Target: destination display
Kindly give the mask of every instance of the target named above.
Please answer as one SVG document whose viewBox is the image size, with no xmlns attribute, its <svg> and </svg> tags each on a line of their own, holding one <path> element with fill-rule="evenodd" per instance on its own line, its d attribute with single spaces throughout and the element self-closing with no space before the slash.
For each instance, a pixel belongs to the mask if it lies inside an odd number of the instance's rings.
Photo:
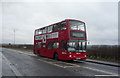
<svg viewBox="0 0 120 78">
<path fill-rule="evenodd" d="M 70 36 L 73 38 L 85 38 L 85 33 L 83 32 L 71 31 L 70 32 Z"/>
</svg>

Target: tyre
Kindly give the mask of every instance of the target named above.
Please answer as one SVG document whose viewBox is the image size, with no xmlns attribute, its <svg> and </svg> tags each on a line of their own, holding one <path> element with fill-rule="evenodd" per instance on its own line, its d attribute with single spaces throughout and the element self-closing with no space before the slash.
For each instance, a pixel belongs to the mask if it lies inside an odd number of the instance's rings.
<svg viewBox="0 0 120 78">
<path fill-rule="evenodd" d="M 40 50 L 37 51 L 37 56 L 42 56 L 40 54 Z"/>
<path fill-rule="evenodd" d="M 58 60 L 58 54 L 56 52 L 54 55 L 54 59 L 57 60 Z"/>
</svg>

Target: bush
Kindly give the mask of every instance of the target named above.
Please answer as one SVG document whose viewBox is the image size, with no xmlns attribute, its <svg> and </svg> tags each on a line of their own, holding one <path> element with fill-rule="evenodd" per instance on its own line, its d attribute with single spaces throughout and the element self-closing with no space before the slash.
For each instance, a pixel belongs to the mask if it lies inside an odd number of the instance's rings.
<svg viewBox="0 0 120 78">
<path fill-rule="evenodd" d="M 89 58 L 93 58 L 100 59 L 100 58 L 109 59 L 119 60 L 120 58 L 119 56 L 118 58 L 118 49 L 120 49 L 120 47 L 116 45 L 90 45 L 88 49 L 87 48 L 88 56 Z"/>
</svg>

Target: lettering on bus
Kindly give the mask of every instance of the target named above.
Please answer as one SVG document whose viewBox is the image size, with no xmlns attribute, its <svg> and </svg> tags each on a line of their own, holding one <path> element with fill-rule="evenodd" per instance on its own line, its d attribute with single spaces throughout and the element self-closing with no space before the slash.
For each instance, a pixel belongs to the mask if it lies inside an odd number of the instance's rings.
<svg viewBox="0 0 120 78">
<path fill-rule="evenodd" d="M 35 40 L 43 40 L 43 42 L 46 42 L 46 39 L 58 38 L 58 32 L 53 33 L 44 35 L 40 35 L 35 37 Z"/>
<path fill-rule="evenodd" d="M 42 40 L 43 39 L 43 35 L 39 35 L 41 36 L 37 36 L 36 35 L 35 40 Z"/>
<path fill-rule="evenodd" d="M 46 43 L 46 35 L 43 35 L 43 41 L 42 39 L 43 43 Z"/>
</svg>

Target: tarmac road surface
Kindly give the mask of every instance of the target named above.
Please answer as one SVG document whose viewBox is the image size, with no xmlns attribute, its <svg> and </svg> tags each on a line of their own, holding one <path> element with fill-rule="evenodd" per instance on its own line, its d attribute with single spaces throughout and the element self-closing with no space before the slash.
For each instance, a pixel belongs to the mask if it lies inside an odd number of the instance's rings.
<svg viewBox="0 0 120 78">
<path fill-rule="evenodd" d="M 60 61 L 56 61 L 56 60 L 44 57 L 37 56 L 31 53 L 24 53 L 26 52 L 16 50 L 3 48 L 0 54 L 2 55 L 2 76 L 91 76 L 95 77 L 95 76 L 104 78 L 103 77 L 107 78 L 105 77 L 111 78 L 109 77 L 118 78 L 118 67 L 104 65 L 92 63 L 86 62 L 72 62 Z"/>
</svg>

